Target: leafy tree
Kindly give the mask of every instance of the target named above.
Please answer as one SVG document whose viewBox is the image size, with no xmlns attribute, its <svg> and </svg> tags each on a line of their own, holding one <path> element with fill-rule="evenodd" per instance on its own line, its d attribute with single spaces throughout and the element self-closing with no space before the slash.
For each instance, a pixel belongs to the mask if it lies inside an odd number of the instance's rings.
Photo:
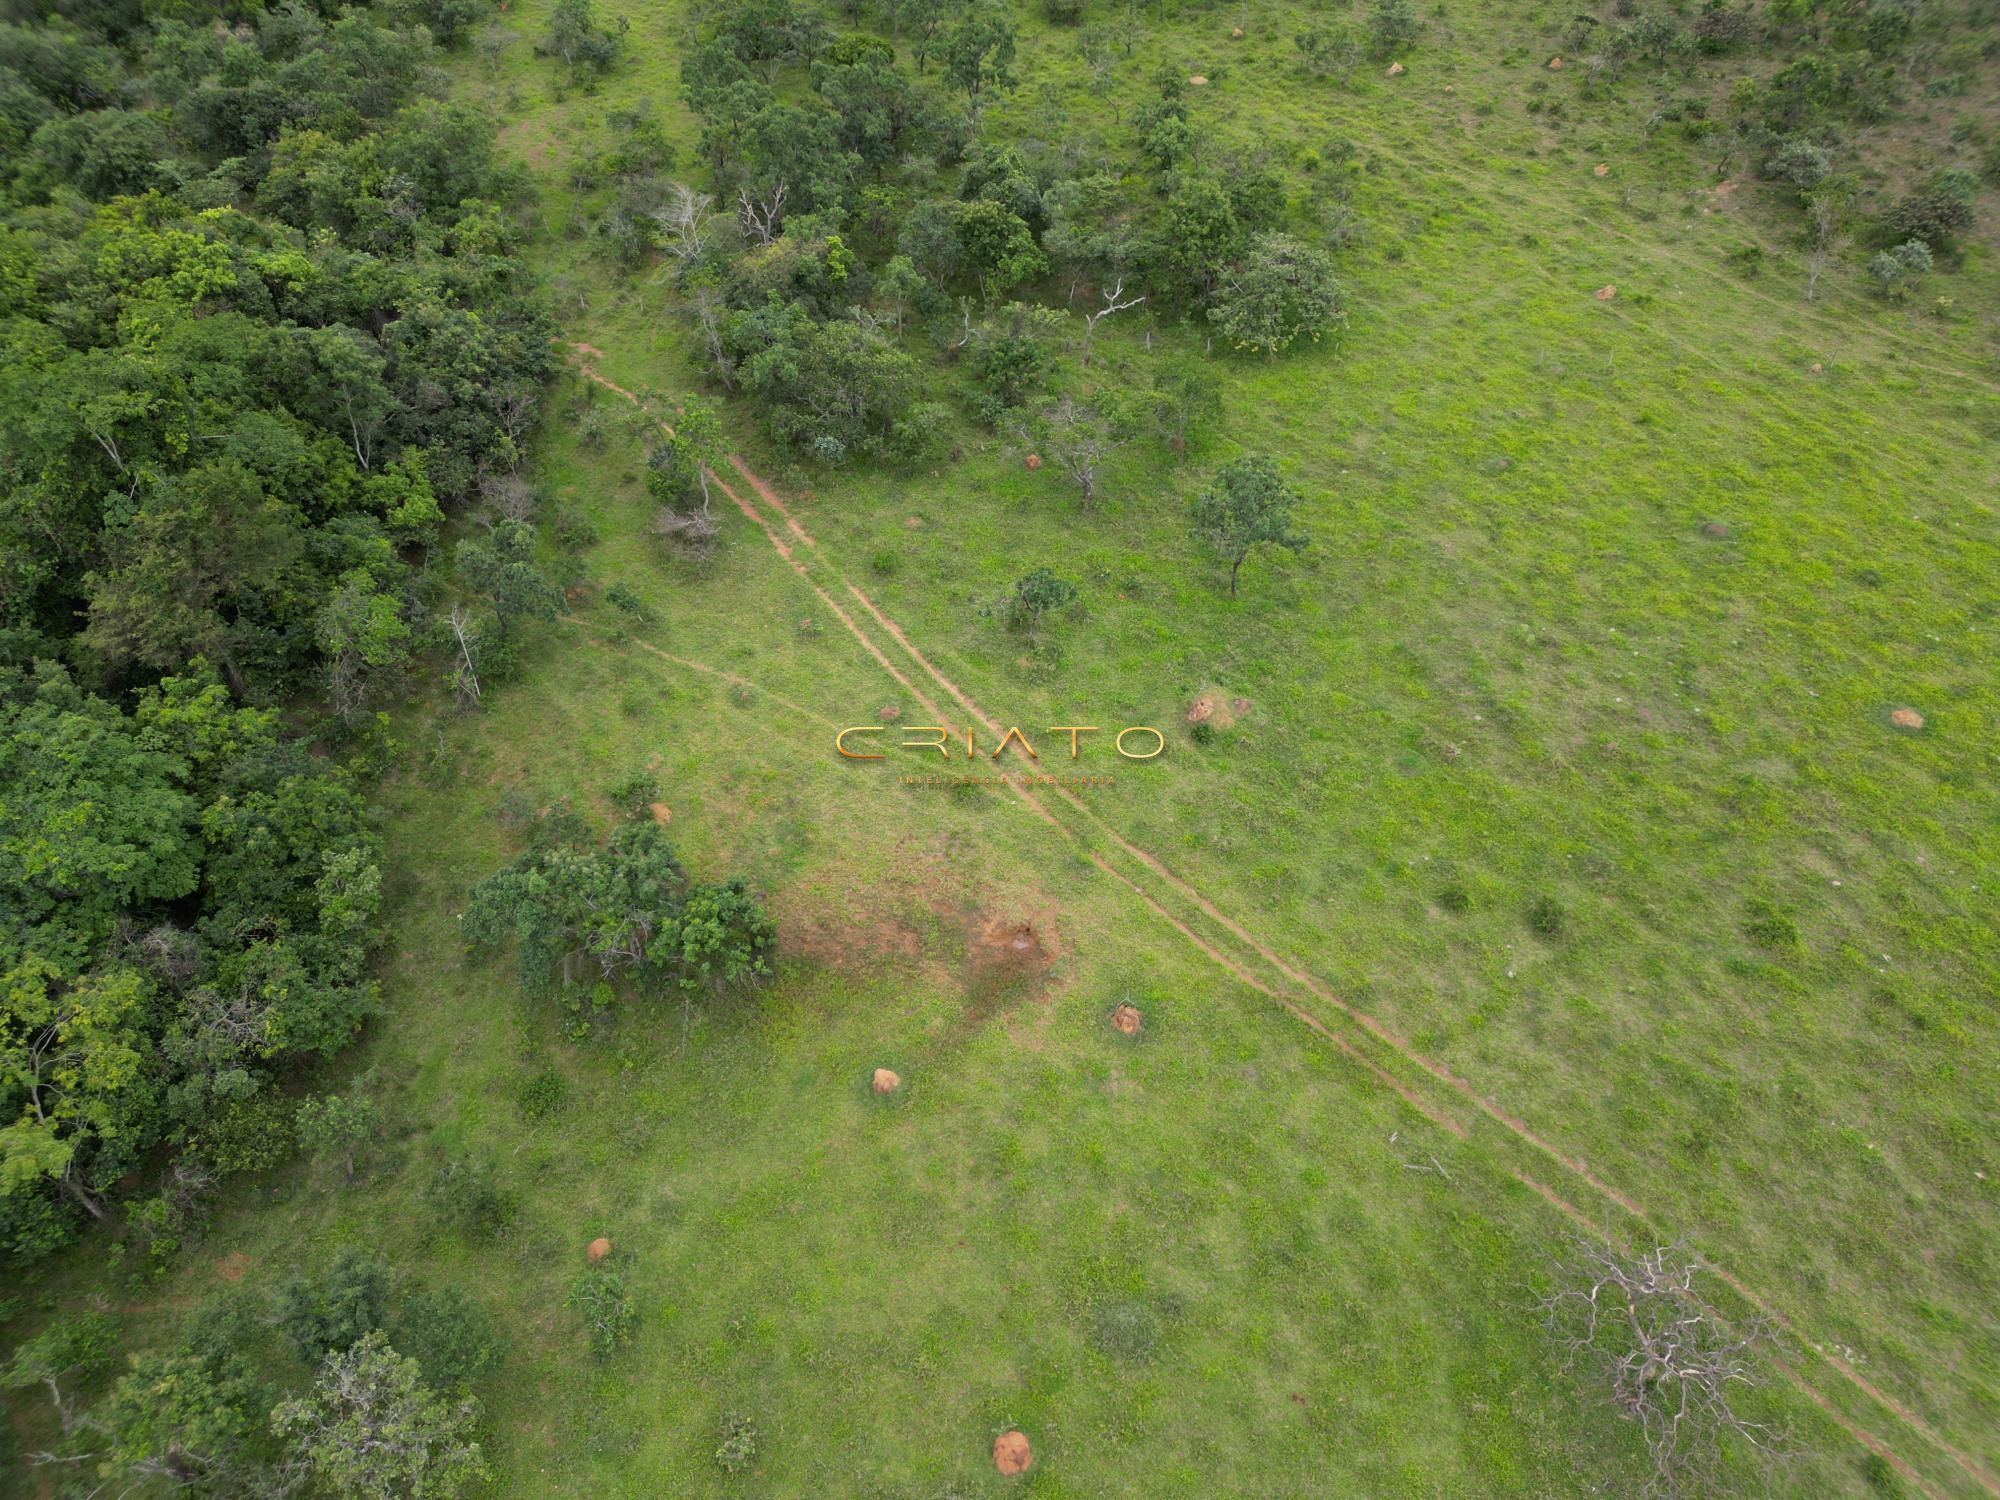
<svg viewBox="0 0 2000 1500">
<path fill-rule="evenodd" d="M 484 1303 L 459 1286 L 446 1286 L 434 1291 L 416 1293 L 406 1299 L 394 1322 L 394 1343 L 418 1363 L 428 1384 L 445 1391 L 463 1389 L 498 1362 L 506 1348 Z"/>
<path fill-rule="evenodd" d="M 927 298 L 935 295 L 935 289 L 907 254 L 898 254 L 891 257 L 876 278 L 876 292 L 887 301 L 893 310 L 896 330 L 899 336 L 903 333 L 906 311 L 913 306 L 920 306 Z"/>
<path fill-rule="evenodd" d="M 1220 421 L 1223 409 L 1221 383 L 1214 374 L 1189 360 L 1168 365 L 1155 374 L 1148 404 L 1154 428 L 1176 458 L 1184 455 L 1191 441 L 1205 429 Z"/>
<path fill-rule="evenodd" d="M 117 1325 L 101 1312 L 88 1312 L 56 1320 L 33 1338 L 19 1345 L 7 1365 L 0 1369 L 0 1388 L 23 1390 L 39 1387 L 48 1395 L 66 1434 L 74 1427 L 82 1414 L 76 1404 L 78 1391 L 109 1369 L 117 1346 Z"/>
<path fill-rule="evenodd" d="M 1016 81 L 1010 67 L 1015 55 L 1016 37 L 1005 6 L 994 0 L 971 0 L 945 35 L 941 57 L 948 75 L 967 95 L 969 113 L 976 119 L 985 104 L 988 91 L 1001 92 L 1011 90 Z"/>
<path fill-rule="evenodd" d="M 1014 302 L 973 330 L 968 356 L 971 367 L 992 399 L 985 414 L 990 421 L 1006 410 L 1021 406 L 1044 383 L 1054 358 L 1047 340 L 1064 322 L 1064 316 L 1056 309 Z"/>
<path fill-rule="evenodd" d="M 446 1500 L 464 1493 L 488 1474 L 479 1445 L 471 1436 L 479 1418 L 479 1402 L 468 1394 L 447 1400 L 424 1385 L 417 1363 L 396 1353 L 380 1330 L 369 1333 L 350 1348 L 327 1353 L 313 1388 L 306 1395 L 282 1401 L 271 1411 L 272 1426 L 322 1485 L 335 1494 L 378 1500 L 417 1495 Z"/>
<path fill-rule="evenodd" d="M 1369 21 L 1371 41 L 1378 56 L 1406 49 L 1416 41 L 1421 31 L 1422 23 L 1411 0 L 1373 0 Z"/>
<path fill-rule="evenodd" d="M 671 973 L 683 990 L 706 988 L 718 995 L 733 987 L 768 977 L 777 929 L 740 877 L 692 886 L 671 924 L 662 930 L 662 940 L 647 954 L 648 967 Z"/>
<path fill-rule="evenodd" d="M 1205 174 L 1185 177 L 1169 201 L 1160 243 L 1160 256 L 1187 296 L 1198 303 L 1207 301 L 1242 247 L 1243 233 L 1230 194 L 1222 183 Z"/>
<path fill-rule="evenodd" d="M 513 1196 L 501 1187 L 491 1163 L 470 1156 L 451 1159 L 438 1166 L 424 1188 L 423 1197 L 441 1217 L 460 1225 L 482 1239 L 497 1234 L 512 1222 L 516 1206 Z"/>
<path fill-rule="evenodd" d="M 382 1261 L 353 1246 L 340 1248 L 327 1272 L 318 1281 L 295 1276 L 278 1290 L 273 1318 L 274 1325 L 291 1340 L 302 1358 L 316 1362 L 328 1353 L 346 1350 L 385 1323 L 389 1284 L 389 1270 Z"/>
<path fill-rule="evenodd" d="M 488 947 L 511 936 L 516 942 L 521 981 L 530 994 L 547 994 L 560 978 L 569 983 L 582 963 L 591 963 L 607 978 L 644 961 L 656 936 L 670 929 L 687 895 L 688 876 L 661 826 L 653 822 L 631 822 L 614 829 L 602 850 L 586 850 L 561 845 L 530 851 L 505 869 L 472 887 L 462 925 L 468 943 Z"/>
<path fill-rule="evenodd" d="M 574 75 L 586 68 L 598 73 L 606 72 L 617 59 L 623 37 L 629 29 L 629 22 L 622 16 L 617 17 L 609 29 L 598 26 L 591 0 L 556 0 L 543 49 L 560 58 Z"/>
<path fill-rule="evenodd" d="M 956 203 L 951 208 L 951 223 L 959 251 L 959 262 L 976 273 L 984 297 L 1005 291 L 1048 271 L 1048 263 L 1026 222 L 1004 204 L 984 197 Z"/>
<path fill-rule="evenodd" d="M 1043 618 L 1051 613 L 1069 607 L 1079 596 L 1075 585 L 1044 567 L 1039 567 L 1016 582 L 1009 602 L 1011 618 L 1033 638 L 1037 635 Z"/>
<path fill-rule="evenodd" d="M 1956 237 L 1971 227 L 1975 218 L 1973 202 L 1978 180 L 1965 169 L 1947 169 L 1934 175 L 1923 191 L 1900 200 L 1884 217 L 1884 228 L 1899 240 L 1920 240 L 1933 247 L 1949 247 Z"/>
<path fill-rule="evenodd" d="M 122 1471 L 140 1481 L 153 1477 L 199 1493 L 255 1493 L 262 1477 L 254 1461 L 270 1400 L 244 1360 L 234 1352 L 205 1353 L 186 1346 L 134 1355 L 111 1395 L 90 1414 L 107 1441 L 99 1472 Z"/>
<path fill-rule="evenodd" d="M 1316 341 L 1324 331 L 1339 324 L 1345 317 L 1345 294 L 1334 275 L 1331 259 L 1324 253 L 1288 235 L 1267 232 L 1254 238 L 1240 269 L 1233 273 L 1208 314 L 1221 333 L 1236 347 L 1275 355 L 1303 336 Z"/>
<path fill-rule="evenodd" d="M 1293 526 L 1293 516 L 1301 497 L 1280 479 L 1275 463 L 1266 456 L 1247 456 L 1225 463 L 1190 507 L 1194 535 L 1210 542 L 1229 565 L 1231 596 L 1236 597 L 1239 568 L 1255 546 L 1275 545 L 1298 553 L 1310 540 Z"/>
<path fill-rule="evenodd" d="M 779 68 L 787 62 L 808 63 L 824 51 L 830 39 L 826 24 L 814 8 L 797 0 L 745 0 L 729 8 L 720 34 L 741 61 L 763 65 L 767 84 L 775 83 Z"/>
<path fill-rule="evenodd" d="M 377 1135 L 381 1127 L 381 1111 L 373 1101 L 363 1096 L 326 1095 L 303 1102 L 297 1111 L 296 1128 L 299 1141 L 306 1151 L 318 1158 L 340 1160 L 344 1165 L 346 1179 L 351 1182 L 355 1175 L 357 1156 Z"/>
<path fill-rule="evenodd" d="M 530 524 L 504 520 L 495 526 L 488 540 L 465 539 L 458 544 L 455 554 L 459 575 L 468 587 L 485 597 L 504 631 L 512 621 L 523 618 L 550 619 L 561 613 L 564 606 L 562 588 L 541 571 L 534 559 L 535 531 Z"/>
</svg>

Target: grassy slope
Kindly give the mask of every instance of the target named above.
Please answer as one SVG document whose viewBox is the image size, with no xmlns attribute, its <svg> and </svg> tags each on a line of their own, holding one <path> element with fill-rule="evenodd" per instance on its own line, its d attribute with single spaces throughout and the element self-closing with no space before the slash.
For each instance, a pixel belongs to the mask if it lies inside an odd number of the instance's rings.
<svg viewBox="0 0 2000 1500">
<path fill-rule="evenodd" d="M 1520 110 L 1542 50 L 1530 22 L 1461 6 L 1401 79 L 1307 86 L 1290 73 L 1290 12 L 1257 12 L 1237 45 L 1222 13 L 1149 35 L 1103 102 L 1084 93 L 1066 38 L 1032 27 L 996 135 L 1048 132 L 1044 78 L 1090 155 L 1162 60 L 1212 78 L 1197 107 L 1228 138 L 1296 151 L 1350 138 L 1378 163 L 1355 192 L 1371 237 L 1347 263 L 1360 306 L 1343 347 L 1228 365 L 1229 432 L 1182 471 L 1125 455 L 1094 514 L 987 438 L 939 476 L 824 482 L 801 514 L 822 544 L 814 576 L 858 582 L 981 704 L 1011 722 L 1168 722 L 1202 688 L 1255 703 L 1210 749 L 1184 745 L 1089 804 L 1274 950 L 1373 1012 L 1698 1243 L 1951 1439 L 1999 1465 L 1993 1289 L 1994 949 L 1991 646 L 1995 402 L 1976 323 L 1881 311 L 1845 276 L 1810 310 L 1782 264 L 1746 284 L 1723 270 L 1726 249 L 1756 237 L 1782 259 L 1781 216 L 1751 185 L 1722 200 L 1671 142 L 1637 153 L 1623 112 L 1544 131 Z M 515 1326 L 516 1352 L 487 1392 L 505 1494 L 997 1493 L 983 1443 L 1009 1420 L 1035 1434 L 1042 1494 L 1579 1493 L 1630 1488 L 1631 1439 L 1541 1354 L 1520 1287 L 1563 1222 L 1507 1174 L 1527 1169 L 1607 1221 L 1616 1213 L 1260 960 L 1069 810 L 1062 821 L 1201 934 L 1474 1126 L 1457 1142 L 1199 951 L 1012 799 L 907 791 L 829 757 L 825 724 L 915 708 L 745 521 L 705 576 L 661 565 L 646 540 L 630 444 L 586 452 L 558 433 L 550 466 L 605 528 L 590 568 L 656 601 L 658 649 L 758 683 L 745 704 L 712 677 L 616 639 L 614 612 L 588 604 L 482 718 L 444 727 L 456 783 L 393 782 L 392 1020 L 364 1049 L 388 1074 L 404 1132 L 360 1190 L 289 1171 L 250 1189 L 156 1303 L 199 1295 L 223 1253 L 248 1253 L 255 1287 L 351 1238 L 482 1291 Z M 683 1026 L 672 1007 L 578 1050 L 520 1005 L 502 968 L 458 959 L 451 916 L 466 884 L 506 856 L 502 801 L 580 800 L 655 755 L 692 864 L 746 870 L 774 896 L 795 952 L 852 958 L 794 962 L 752 1013 Z M 1313 552 L 1250 564 L 1234 604 L 1183 536 L 1180 507 L 1209 464 L 1241 448 L 1273 450 L 1312 496 Z M 597 96 L 556 101 L 526 46 L 464 74 L 510 114 L 509 145 L 549 176 L 612 104 L 675 95 L 676 12 L 635 13 L 633 59 Z M 687 368 L 659 289 L 613 276 L 559 236 L 568 202 L 552 190 L 548 266 L 590 297 L 569 323 L 623 386 L 681 389 Z M 433 1235 L 415 1197 L 429 1152 L 463 1143 L 494 1151 L 529 1204 L 519 1233 L 492 1250 Z M 635 1348 L 596 1368 L 559 1301 L 586 1239 L 606 1232 L 626 1256 L 645 1319 Z M 978 606 L 1041 561 L 1085 585 L 1057 670 L 1036 671 Z M 1038 921 L 1063 947 L 1045 999 L 970 976 L 964 929 L 984 915 Z M 1858 1449 L 1785 1396 L 1817 1450 L 1787 1481 L 1801 1495 L 1858 1489 Z M 1970 1491 L 1946 1459 L 1809 1361 L 1815 1381 L 1950 1494 Z M 759 1422 L 762 1477 L 727 1481 L 709 1459 L 726 1411 Z M 1101 334 L 1097 378 L 1146 377 L 1158 358 L 1131 314 Z M 513 1092 L 549 1060 L 572 1082 L 566 1114 L 526 1128 Z M 1746 903 L 1764 899 L 1796 921 L 1796 952 L 1746 937 Z M 1121 992 L 1147 997 L 1146 1039 L 1118 1045 L 1102 1013 Z M 1106 1352 L 1108 1310 L 1158 1332 L 1150 1360 Z M 1541 893 L 1568 912 L 1560 942 L 1534 937 L 1522 912 Z M 887 1108 L 863 1084 L 881 1061 L 911 1081 Z M 1983 307 L 1992 273 L 1977 257 L 1953 292 Z M 1902 702 L 1929 716 L 1920 736 L 1885 725 Z M 731 438 L 774 478 L 742 413 Z M 1402 1169 L 1436 1152 L 1452 1179 Z M 1197 348 L 1164 321 L 1153 344 Z"/>
</svg>

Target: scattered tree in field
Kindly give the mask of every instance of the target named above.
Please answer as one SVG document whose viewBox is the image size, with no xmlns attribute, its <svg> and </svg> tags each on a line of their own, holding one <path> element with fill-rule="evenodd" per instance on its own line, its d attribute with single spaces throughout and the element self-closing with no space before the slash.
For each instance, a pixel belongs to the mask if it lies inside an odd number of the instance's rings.
<svg viewBox="0 0 2000 1500">
<path fill-rule="evenodd" d="M 1229 565 L 1230 591 L 1236 597 L 1239 569 L 1253 548 L 1271 544 L 1297 553 L 1309 545 L 1309 537 L 1293 528 L 1293 515 L 1302 498 L 1280 479 L 1275 463 L 1267 456 L 1236 458 L 1217 470 L 1210 484 L 1190 506 L 1193 533 L 1210 542 Z"/>
<path fill-rule="evenodd" d="M 1114 446 L 1110 424 L 1095 410 L 1078 404 L 1072 397 L 1065 396 L 1046 414 L 1041 424 L 1040 449 L 1049 462 L 1079 489 L 1083 505 L 1087 508 L 1094 504 L 1099 469 Z"/>
<path fill-rule="evenodd" d="M 1016 37 L 1005 5 L 995 0 L 971 0 L 944 37 L 941 56 L 947 75 L 967 96 L 969 114 L 976 120 L 984 106 L 989 93 L 1010 91 L 1016 81 L 1010 67 L 1015 55 Z"/>
<path fill-rule="evenodd" d="M 442 1398 L 424 1384 L 417 1363 L 397 1353 L 378 1329 L 348 1349 L 329 1352 L 309 1393 L 279 1403 L 270 1416 L 274 1432 L 288 1443 L 317 1481 L 331 1493 L 373 1500 L 418 1495 L 446 1500 L 464 1493 L 488 1474 L 479 1445 L 471 1436 L 479 1418 L 479 1402 L 469 1395 Z"/>
<path fill-rule="evenodd" d="M 1124 292 L 1124 283 L 1121 277 L 1110 287 L 1100 289 L 1104 304 L 1101 309 L 1084 312 L 1085 334 L 1081 347 L 1079 363 L 1083 367 L 1088 368 L 1096 326 L 1105 318 L 1143 303 L 1147 299 L 1142 293 L 1127 297 Z"/>
<path fill-rule="evenodd" d="M 374 1102 L 362 1095 L 327 1095 L 302 1102 L 295 1117 L 299 1144 L 313 1157 L 342 1162 L 347 1182 L 355 1178 L 357 1157 L 381 1131 L 381 1112 Z"/>
<path fill-rule="evenodd" d="M 1329 25 L 1313 22 L 1293 37 L 1303 68 L 1311 75 L 1324 78 L 1337 71 L 1350 72 L 1360 60 L 1362 49 L 1354 30 L 1348 25 L 1340 23 Z"/>
<path fill-rule="evenodd" d="M 1755 1352 L 1775 1338 L 1762 1318 L 1735 1329 L 1704 1299 L 1695 1285 L 1704 1268 L 1681 1241 L 1634 1257 L 1582 1238 L 1551 1271 L 1551 1290 L 1541 1299 L 1550 1333 L 1567 1360 L 1587 1364 L 1621 1417 L 1640 1427 L 1652 1463 L 1647 1495 L 1713 1494 L 1720 1481 L 1726 1442 L 1768 1456 L 1788 1447 L 1784 1434 L 1742 1410 L 1745 1395 L 1768 1381 Z"/>
<path fill-rule="evenodd" d="M 617 59 L 624 36 L 629 29 L 629 21 L 620 14 L 607 29 L 597 23 L 591 0 L 556 0 L 542 50 L 561 58 L 573 77 L 586 69 L 596 73 L 606 72 Z"/>
<path fill-rule="evenodd" d="M 1890 234 L 1904 241 L 1923 241 L 1927 246 L 1949 248 L 1957 236 L 1972 227 L 1977 177 L 1963 168 L 1947 168 L 1937 173 L 1922 191 L 1901 200 L 1884 216 L 1884 225 Z"/>
<path fill-rule="evenodd" d="M 1369 16 L 1370 39 L 1376 54 L 1383 56 L 1406 49 L 1416 41 L 1422 29 L 1422 23 L 1411 0 L 1373 0 Z"/>
<path fill-rule="evenodd" d="M 1041 622 L 1047 615 L 1073 605 L 1079 596 L 1075 585 L 1042 566 L 1017 581 L 1009 601 L 1009 611 L 1013 622 L 1033 639 L 1037 637 Z"/>
<path fill-rule="evenodd" d="M 582 1272 L 572 1284 L 566 1300 L 582 1317 L 586 1336 L 592 1352 L 601 1358 L 612 1354 L 629 1342 L 637 1322 L 637 1312 L 625 1288 L 622 1276 L 606 1266 L 597 1266 Z"/>
<path fill-rule="evenodd" d="M 1345 319 L 1346 295 L 1334 274 L 1330 256 L 1284 233 L 1267 233 L 1256 236 L 1239 268 L 1231 272 L 1208 315 L 1221 333 L 1237 348 L 1275 355 L 1302 337 L 1315 340 Z"/>
<path fill-rule="evenodd" d="M 1918 239 L 1911 239 L 1877 254 L 1869 263 L 1869 269 L 1885 296 L 1898 297 L 1906 295 L 1911 284 L 1932 270 L 1934 261 L 1929 245 Z"/>
<path fill-rule="evenodd" d="M 1223 408 L 1221 382 L 1213 373 L 1193 361 L 1180 361 L 1156 372 L 1147 406 L 1153 427 L 1176 459 L 1185 455 L 1190 442 L 1221 419 Z"/>
</svg>

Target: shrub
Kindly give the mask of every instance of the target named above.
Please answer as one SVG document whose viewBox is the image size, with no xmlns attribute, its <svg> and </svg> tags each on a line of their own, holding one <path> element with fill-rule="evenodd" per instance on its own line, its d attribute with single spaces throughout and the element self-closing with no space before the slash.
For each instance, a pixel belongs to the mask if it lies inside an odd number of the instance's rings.
<svg viewBox="0 0 2000 1500">
<path fill-rule="evenodd" d="M 721 1431 L 721 1439 L 715 1453 L 716 1462 L 727 1474 L 738 1474 L 747 1471 L 753 1463 L 757 1452 L 757 1435 L 753 1420 L 746 1416 L 733 1414 L 724 1418 Z"/>
<path fill-rule="evenodd" d="M 605 1358 L 629 1342 L 638 1316 L 626 1292 L 622 1278 L 617 1272 L 601 1266 L 586 1270 L 573 1282 L 567 1297 L 567 1304 L 582 1314 L 586 1336 L 593 1353 Z"/>
<path fill-rule="evenodd" d="M 1971 227 L 1974 217 L 1972 198 L 1977 179 L 1965 169 L 1947 169 L 1934 177 L 1924 190 L 1901 200 L 1885 214 L 1884 225 L 1891 235 L 1902 240 L 1920 240 L 1931 246 L 1948 246 L 1955 236 Z"/>
<path fill-rule="evenodd" d="M 1302 337 L 1314 340 L 1345 319 L 1346 297 L 1327 254 L 1289 235 L 1273 232 L 1256 236 L 1242 264 L 1222 291 L 1217 305 L 1209 310 L 1210 318 L 1234 347 L 1275 355 Z"/>
<path fill-rule="evenodd" d="M 434 1291 L 418 1293 L 408 1298 L 395 1321 L 393 1342 L 398 1351 L 418 1362 L 427 1384 L 444 1391 L 468 1385 L 500 1359 L 505 1347 L 483 1302 L 456 1285 Z"/>
<path fill-rule="evenodd" d="M 1528 925 L 1538 936 L 1552 941 L 1561 937 L 1566 929 L 1566 913 L 1560 904 L 1551 896 L 1544 894 L 1536 897 L 1530 902 L 1526 913 Z"/>
<path fill-rule="evenodd" d="M 1381 55 L 1405 49 L 1417 40 L 1422 25 L 1412 0 L 1374 0 L 1369 22 L 1371 42 L 1376 52 Z"/>
<path fill-rule="evenodd" d="M 521 1088 L 517 1103 L 523 1119 L 532 1122 L 550 1117 L 561 1109 L 566 1099 L 566 1087 L 560 1075 L 551 1069 L 544 1069 L 528 1078 Z"/>
<path fill-rule="evenodd" d="M 1832 158 L 1825 148 L 1811 141 L 1795 139 L 1783 142 L 1765 163 L 1765 176 L 1787 183 L 1803 192 L 1809 191 L 1830 175 L 1833 169 Z"/>
<path fill-rule="evenodd" d="M 1207 746 L 1213 743 L 1215 736 L 1214 725 L 1204 720 L 1193 725 L 1189 732 L 1191 740 L 1199 746 Z"/>
<path fill-rule="evenodd" d="M 390 1276 L 386 1264 L 354 1246 L 342 1247 L 325 1275 L 317 1281 L 295 1277 L 282 1286 L 277 1295 L 273 1323 L 291 1340 L 302 1358 L 316 1364 L 329 1353 L 346 1350 L 384 1323 Z"/>
<path fill-rule="evenodd" d="M 637 818 L 650 816 L 650 805 L 661 797 L 659 782 L 650 772 L 638 770 L 630 773 L 611 786 L 608 791 L 609 798 L 623 815 Z"/>
<path fill-rule="evenodd" d="M 1455 915 L 1464 915 L 1470 908 L 1470 897 L 1463 885 L 1452 883 L 1441 888 L 1437 896 L 1437 904 L 1442 910 Z"/>
<path fill-rule="evenodd" d="M 1053 24 L 1066 26 L 1078 24 L 1081 20 L 1085 9 L 1083 0 L 1042 0 L 1042 8 L 1045 18 Z"/>
<path fill-rule="evenodd" d="M 459 1157 L 440 1164 L 426 1185 L 423 1196 L 440 1218 L 464 1228 L 478 1238 L 499 1233 L 511 1224 L 516 1210 L 513 1196 L 498 1185 L 492 1164 L 469 1157 Z"/>
</svg>

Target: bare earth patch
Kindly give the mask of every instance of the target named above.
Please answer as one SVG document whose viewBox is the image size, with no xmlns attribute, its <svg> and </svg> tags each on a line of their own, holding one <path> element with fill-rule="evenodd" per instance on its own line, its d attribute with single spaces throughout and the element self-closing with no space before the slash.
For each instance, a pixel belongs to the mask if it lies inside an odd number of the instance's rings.
<svg viewBox="0 0 2000 1500">
<path fill-rule="evenodd" d="M 1617 288 L 1613 285 L 1606 285 L 1598 290 L 1594 295 L 1595 299 L 1601 301 L 1613 300 L 1617 294 Z"/>
<path fill-rule="evenodd" d="M 1113 1009 L 1111 1020 L 1114 1029 L 1127 1036 L 1137 1036 L 1141 1030 L 1143 1025 L 1142 1013 L 1134 1006 L 1126 1002 L 1122 1002 Z"/>
<path fill-rule="evenodd" d="M 1921 729 L 1925 723 L 1924 716 L 1918 711 L 1909 707 L 1899 707 L 1889 714 L 1890 722 L 1900 729 Z"/>
<path fill-rule="evenodd" d="M 612 1248 L 611 1241 L 604 1237 L 598 1237 L 590 1242 L 586 1250 L 587 1260 L 592 1263 L 600 1262 L 607 1257 Z"/>
<path fill-rule="evenodd" d="M 886 1095 L 892 1093 L 900 1086 L 901 1080 L 899 1075 L 891 1069 L 879 1067 L 874 1070 L 871 1081 L 872 1091 L 878 1095 Z"/>
<path fill-rule="evenodd" d="M 655 822 L 663 824 L 668 823 L 672 817 L 670 806 L 662 802 L 653 802 L 649 806 L 652 817 Z"/>
<path fill-rule="evenodd" d="M 240 1252 L 235 1252 L 224 1256 L 216 1263 L 214 1274 L 218 1280 L 232 1284 L 242 1282 L 250 1266 L 250 1260 L 247 1254 Z"/>
</svg>

